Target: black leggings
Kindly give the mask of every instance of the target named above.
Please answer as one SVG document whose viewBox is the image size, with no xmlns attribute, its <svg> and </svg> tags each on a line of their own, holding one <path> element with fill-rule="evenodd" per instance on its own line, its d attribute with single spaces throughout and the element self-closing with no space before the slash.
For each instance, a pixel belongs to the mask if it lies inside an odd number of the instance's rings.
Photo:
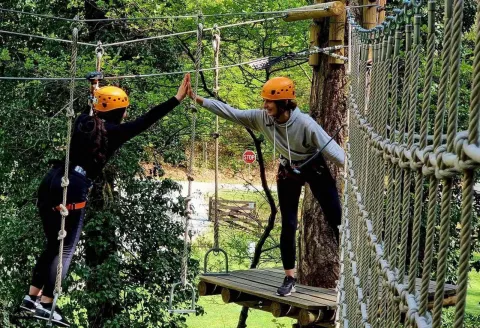
<svg viewBox="0 0 480 328">
<path fill-rule="evenodd" d="M 296 233 L 298 221 L 297 213 L 302 186 L 307 182 L 314 196 L 320 204 L 326 220 L 334 232 L 338 243 L 339 235 L 338 227 L 341 223 L 341 206 L 335 181 L 332 176 L 323 158 L 320 158 L 310 166 L 302 170 L 301 174 L 297 175 L 280 164 L 277 179 L 277 188 L 282 219 L 282 225 L 280 243 L 280 247 L 283 266 L 285 270 L 295 269 L 296 241 Z"/>
<path fill-rule="evenodd" d="M 41 218 L 46 239 L 46 245 L 34 268 L 31 285 L 43 290 L 43 295 L 49 297 L 53 297 L 57 272 L 59 245 L 58 235 L 61 225 L 61 216 L 59 212 L 52 209 L 62 203 L 63 197 L 63 189 L 61 185 L 61 179 L 64 173 L 64 167 L 57 167 L 50 170 L 42 181 L 38 190 L 38 203 L 39 213 Z M 64 240 L 62 280 L 65 278 L 67 272 L 82 230 L 85 208 L 78 210 L 71 210 L 65 221 L 65 229 L 67 233 Z M 68 187 L 67 198 L 67 204 L 80 203 L 87 200 L 88 189 L 90 188 L 91 184 L 90 180 L 78 172 L 72 170 L 69 174 L 69 179 L 70 183 Z"/>
</svg>

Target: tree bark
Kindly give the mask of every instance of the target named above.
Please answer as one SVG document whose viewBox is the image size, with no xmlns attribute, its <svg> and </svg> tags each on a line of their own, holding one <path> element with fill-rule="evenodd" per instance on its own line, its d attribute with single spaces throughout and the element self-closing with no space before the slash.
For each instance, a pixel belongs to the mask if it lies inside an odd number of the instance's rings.
<svg viewBox="0 0 480 328">
<path fill-rule="evenodd" d="M 319 204 L 312 195 L 307 186 L 303 204 L 302 219 L 300 223 L 298 269 L 298 278 L 300 283 L 327 288 L 334 288 L 339 275 L 339 258 L 338 245 L 335 239 L 333 231 L 328 225 L 324 218 Z M 310 105 L 310 114 L 323 128 L 331 137 L 346 121 L 347 112 L 346 101 L 346 87 L 347 83 L 345 65 L 341 64 L 329 64 L 327 55 L 321 54 L 318 66 L 313 67 L 313 76 Z M 328 20 L 320 21 L 321 29 L 319 44 L 321 48 L 328 46 Z M 329 162 L 329 167 L 336 182 L 340 194 L 343 182 L 339 180 L 340 170 Z M 339 145 L 343 147 L 347 131 L 341 131 L 335 139 Z"/>
</svg>

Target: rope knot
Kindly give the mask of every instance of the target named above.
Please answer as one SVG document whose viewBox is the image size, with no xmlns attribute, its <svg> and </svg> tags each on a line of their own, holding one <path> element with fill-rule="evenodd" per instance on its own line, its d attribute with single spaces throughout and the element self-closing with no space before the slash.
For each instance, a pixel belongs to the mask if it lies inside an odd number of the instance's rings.
<svg viewBox="0 0 480 328">
<path fill-rule="evenodd" d="M 480 147 L 475 144 L 462 143 L 464 144 L 463 145 L 462 147 L 464 152 L 467 156 L 473 160 L 478 163 L 480 163 Z"/>
<path fill-rule="evenodd" d="M 67 176 L 63 176 L 65 177 L 62 177 L 61 181 L 61 185 L 64 189 L 65 188 L 69 186 L 69 180 Z"/>
<path fill-rule="evenodd" d="M 189 109 L 191 112 L 192 113 L 197 113 L 198 111 L 197 106 L 196 108 L 195 104 L 191 103 L 189 107 Z"/>
<path fill-rule="evenodd" d="M 451 153 L 447 151 L 446 145 L 440 145 L 436 150 L 434 154 L 435 156 L 435 177 L 438 179 L 447 179 L 455 177 L 458 173 L 457 169 L 454 166 L 455 158 L 458 158 L 456 154 Z"/>
<path fill-rule="evenodd" d="M 418 156 L 417 152 L 420 148 L 418 144 L 413 144 L 405 155 L 410 159 L 410 169 L 413 170 L 417 171 L 422 168 L 422 167 L 424 165 L 423 158 L 424 160 L 423 155 L 419 156 Z"/>
<path fill-rule="evenodd" d="M 60 240 L 64 239 L 67 235 L 67 234 L 66 230 L 60 230 L 58 233 L 58 238 L 56 239 Z"/>
<path fill-rule="evenodd" d="M 59 206 L 60 208 L 60 212 L 61 216 L 66 217 L 69 215 L 69 211 L 68 210 L 64 204 L 60 204 Z"/>
</svg>

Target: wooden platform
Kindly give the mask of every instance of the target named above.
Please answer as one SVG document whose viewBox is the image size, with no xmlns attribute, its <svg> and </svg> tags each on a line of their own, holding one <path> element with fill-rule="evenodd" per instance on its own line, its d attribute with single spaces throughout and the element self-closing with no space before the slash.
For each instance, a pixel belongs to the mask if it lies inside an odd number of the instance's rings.
<svg viewBox="0 0 480 328">
<path fill-rule="evenodd" d="M 200 276 L 200 282 L 198 287 L 200 296 L 216 295 L 221 294 L 224 302 L 229 303 L 235 303 L 257 309 L 270 312 L 276 317 L 289 317 L 298 319 L 299 325 L 304 326 L 310 325 L 330 327 L 333 322 L 337 296 L 335 289 L 329 289 L 306 286 L 297 284 L 296 288 L 297 292 L 287 297 L 276 296 L 276 291 L 284 279 L 284 271 L 280 269 L 252 269 L 232 272 L 228 275 L 216 275 Z M 454 305 L 456 300 L 456 286 L 448 284 L 445 287 L 445 306 Z M 435 289 L 435 282 L 431 282 L 429 288 L 429 300 L 433 300 Z M 417 288 L 420 289 L 421 280 L 417 278 Z"/>
</svg>

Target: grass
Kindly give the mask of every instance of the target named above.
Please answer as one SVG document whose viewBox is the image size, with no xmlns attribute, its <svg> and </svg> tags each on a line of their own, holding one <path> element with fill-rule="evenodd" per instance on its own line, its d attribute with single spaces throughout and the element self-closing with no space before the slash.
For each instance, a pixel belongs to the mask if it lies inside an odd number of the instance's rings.
<svg viewBox="0 0 480 328">
<path fill-rule="evenodd" d="M 475 315 L 480 315 L 480 273 L 475 271 L 474 271 L 469 274 L 470 281 L 469 279 L 469 287 L 467 293 L 467 297 L 466 312 Z"/>
<path fill-rule="evenodd" d="M 187 318 L 187 324 L 189 328 L 231 328 L 237 326 L 239 315 L 242 307 L 236 304 L 224 304 L 220 295 L 215 296 L 201 297 L 198 304 L 204 307 L 205 313 L 203 316 L 191 316 Z M 274 318 L 271 313 L 266 312 L 259 310 L 250 310 L 247 322 L 249 328 L 291 328 L 295 320 L 288 318 Z"/>
<path fill-rule="evenodd" d="M 480 272 L 475 271 L 471 271 L 469 275 L 469 285 L 467 293 L 467 297 L 466 312 L 475 315 L 480 315 Z M 480 258 L 480 254 L 474 254 L 474 259 L 479 260 Z"/>
</svg>

